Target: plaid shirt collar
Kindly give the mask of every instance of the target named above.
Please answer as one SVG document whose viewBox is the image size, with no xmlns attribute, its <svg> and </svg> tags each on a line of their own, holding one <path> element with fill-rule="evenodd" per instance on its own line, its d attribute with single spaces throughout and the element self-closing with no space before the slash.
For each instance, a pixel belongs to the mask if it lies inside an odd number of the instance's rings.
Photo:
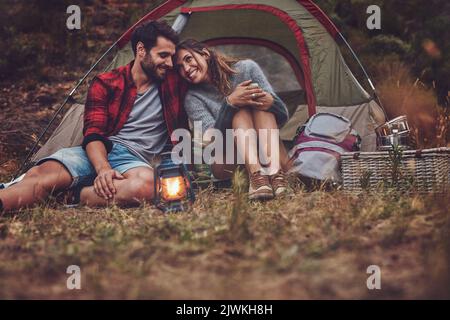
<svg viewBox="0 0 450 320">
<path fill-rule="evenodd" d="M 135 60 L 133 60 L 125 66 L 125 77 L 127 89 L 128 88 L 136 87 L 132 75 L 132 68 L 134 64 Z"/>
</svg>

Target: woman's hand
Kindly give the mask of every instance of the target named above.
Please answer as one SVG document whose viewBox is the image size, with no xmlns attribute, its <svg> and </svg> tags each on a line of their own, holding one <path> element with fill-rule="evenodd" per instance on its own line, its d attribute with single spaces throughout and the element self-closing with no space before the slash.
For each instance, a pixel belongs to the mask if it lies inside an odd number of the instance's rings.
<svg viewBox="0 0 450 320">
<path fill-rule="evenodd" d="M 248 80 L 239 84 L 229 96 L 227 97 L 228 103 L 235 107 L 241 108 L 242 107 L 247 107 L 249 106 L 258 108 L 264 105 L 263 101 L 260 102 L 259 99 L 265 97 L 266 93 L 258 87 L 250 86 L 253 80 Z"/>
<path fill-rule="evenodd" d="M 262 104 L 260 105 L 255 107 L 256 109 L 261 110 L 265 110 L 269 109 L 272 105 L 274 101 L 274 99 L 272 95 L 270 93 L 263 91 L 264 94 L 265 95 L 255 100 L 260 103 Z"/>
</svg>

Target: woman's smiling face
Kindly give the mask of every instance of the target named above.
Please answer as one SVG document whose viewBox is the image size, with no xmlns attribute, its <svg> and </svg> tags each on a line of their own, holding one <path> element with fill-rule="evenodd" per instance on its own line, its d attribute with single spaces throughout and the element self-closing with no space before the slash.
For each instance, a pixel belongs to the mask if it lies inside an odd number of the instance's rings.
<svg viewBox="0 0 450 320">
<path fill-rule="evenodd" d="M 208 64 L 206 59 L 208 55 L 206 51 L 204 55 L 198 53 L 194 51 L 190 51 L 185 49 L 181 49 L 177 52 L 176 59 L 176 63 L 179 73 L 184 79 L 193 84 L 197 84 L 209 81 L 208 68 Z"/>
</svg>

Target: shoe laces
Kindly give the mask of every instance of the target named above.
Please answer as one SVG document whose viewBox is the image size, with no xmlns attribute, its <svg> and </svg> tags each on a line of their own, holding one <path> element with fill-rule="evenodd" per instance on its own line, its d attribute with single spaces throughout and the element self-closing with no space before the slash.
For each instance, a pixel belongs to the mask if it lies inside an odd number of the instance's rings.
<svg viewBox="0 0 450 320">
<path fill-rule="evenodd" d="M 263 186 L 265 186 L 269 184 L 269 179 L 267 175 L 262 175 L 260 171 L 256 171 L 256 172 L 250 174 L 250 181 L 252 185 L 255 189 L 257 189 Z"/>
<path fill-rule="evenodd" d="M 278 172 L 271 176 L 271 182 L 274 189 L 276 189 L 280 187 L 287 187 L 288 183 L 287 184 L 287 179 L 286 175 L 283 170 L 280 169 Z"/>
</svg>

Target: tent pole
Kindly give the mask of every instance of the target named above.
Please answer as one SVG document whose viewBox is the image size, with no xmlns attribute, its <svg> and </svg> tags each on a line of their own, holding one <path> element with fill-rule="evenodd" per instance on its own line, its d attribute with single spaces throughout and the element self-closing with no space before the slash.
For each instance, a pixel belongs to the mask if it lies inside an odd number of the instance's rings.
<svg viewBox="0 0 450 320">
<path fill-rule="evenodd" d="M 75 87 L 71 90 L 69 94 L 59 108 L 56 110 L 51 119 L 34 144 L 30 151 L 28 153 L 26 157 L 23 161 L 17 173 L 12 180 L 13 181 L 19 177 L 23 172 L 26 166 L 28 161 L 32 156 L 34 154 L 39 143 L 50 127 L 55 120 L 58 115 L 63 109 L 68 102 L 73 100 L 73 96 L 76 91 L 89 75 L 104 58 L 116 45 L 120 39 L 111 45 L 108 49 L 91 67 L 88 71 L 79 81 Z"/>
<path fill-rule="evenodd" d="M 376 99 L 380 106 L 384 114 L 386 121 L 388 118 L 386 112 L 382 103 L 377 93 L 377 91 L 372 81 L 361 62 L 356 54 L 341 32 L 338 33 L 338 34 L 349 49 L 351 53 L 359 65 L 363 72 L 373 92 L 374 98 Z"/>
</svg>

